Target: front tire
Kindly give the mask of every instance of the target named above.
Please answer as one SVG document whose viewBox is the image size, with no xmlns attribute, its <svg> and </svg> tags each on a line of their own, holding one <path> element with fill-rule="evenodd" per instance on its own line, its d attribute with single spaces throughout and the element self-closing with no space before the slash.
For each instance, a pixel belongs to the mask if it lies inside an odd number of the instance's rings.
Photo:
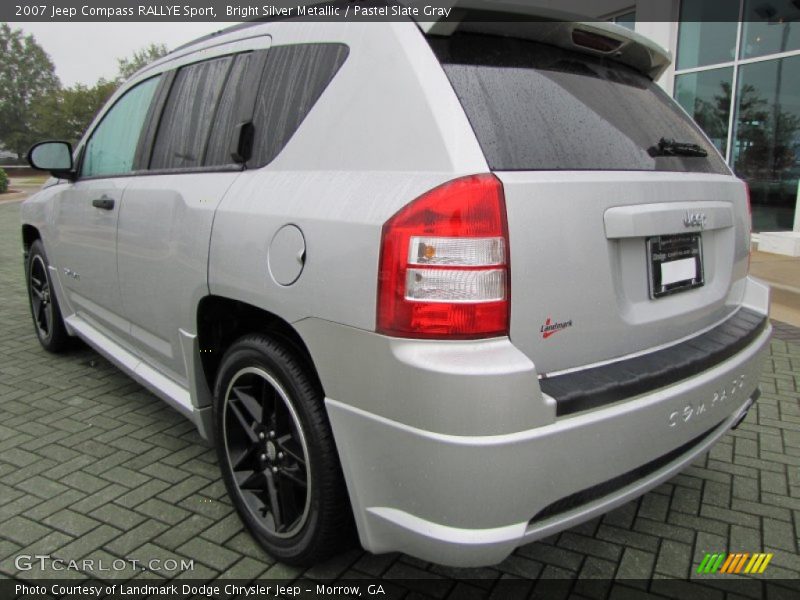
<svg viewBox="0 0 800 600">
<path fill-rule="evenodd" d="M 58 353 L 62 352 L 70 346 L 71 340 L 63 321 L 57 298 L 53 289 L 48 263 L 41 240 L 35 240 L 31 246 L 26 262 L 26 277 L 29 301 L 35 329 L 38 339 L 43 348 L 49 352 Z"/>
<path fill-rule="evenodd" d="M 217 453 L 224 481 L 237 512 L 251 534 L 269 553 L 287 564 L 306 566 L 326 558 L 341 548 L 343 542 L 351 539 L 352 517 L 331 430 L 324 409 L 322 392 L 308 368 L 287 347 L 264 335 L 248 335 L 235 342 L 222 359 L 216 380 L 214 415 Z"/>
</svg>

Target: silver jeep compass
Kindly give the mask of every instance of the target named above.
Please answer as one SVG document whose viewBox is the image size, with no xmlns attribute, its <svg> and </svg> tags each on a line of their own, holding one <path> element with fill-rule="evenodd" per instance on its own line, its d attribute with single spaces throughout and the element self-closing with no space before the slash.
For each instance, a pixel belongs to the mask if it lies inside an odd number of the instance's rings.
<svg viewBox="0 0 800 600">
<path fill-rule="evenodd" d="M 222 476 L 242 522 L 269 553 L 288 563 L 313 564 L 355 537 L 371 552 L 400 551 L 439 563 L 463 566 L 497 564 L 519 546 L 611 510 L 675 475 L 739 423 L 756 397 L 759 373 L 770 335 L 767 288 L 748 278 L 750 223 L 747 189 L 691 119 L 653 82 L 670 63 L 665 51 L 638 35 L 612 24 L 465 20 L 442 23 L 318 23 L 289 20 L 245 24 L 193 42 L 138 72 L 112 97 L 74 150 L 64 142 L 45 142 L 31 149 L 29 161 L 55 176 L 22 207 L 22 236 L 34 329 L 45 350 L 62 352 L 77 335 L 191 420 L 216 445 Z"/>
</svg>

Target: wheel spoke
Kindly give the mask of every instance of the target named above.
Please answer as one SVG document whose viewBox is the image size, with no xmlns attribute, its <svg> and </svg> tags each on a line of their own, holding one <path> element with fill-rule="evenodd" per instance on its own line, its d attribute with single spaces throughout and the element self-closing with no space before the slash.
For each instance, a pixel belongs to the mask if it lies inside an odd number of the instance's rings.
<svg viewBox="0 0 800 600">
<path fill-rule="evenodd" d="M 307 488 L 307 481 L 302 477 L 298 474 L 289 469 L 285 468 L 279 471 L 280 475 L 294 483 L 294 484 L 303 488 Z"/>
<path fill-rule="evenodd" d="M 43 309 L 45 324 L 45 330 L 49 333 L 51 329 L 52 317 L 52 305 L 43 305 Z"/>
<path fill-rule="evenodd" d="M 257 445 L 250 445 L 245 448 L 237 458 L 232 457 L 232 467 L 234 471 L 243 471 L 242 467 L 245 463 L 249 463 L 253 457 L 257 449 Z"/>
<path fill-rule="evenodd" d="M 255 492 L 263 491 L 265 484 L 265 473 L 262 471 L 242 471 L 243 476 L 239 484 L 240 489 Z"/>
<path fill-rule="evenodd" d="M 46 308 L 44 303 L 40 302 L 38 307 L 36 311 L 36 319 L 39 326 L 46 334 L 49 330 L 48 328 L 47 311 L 44 309 Z"/>
<path fill-rule="evenodd" d="M 261 403 L 253 395 L 246 392 L 241 387 L 237 386 L 232 389 L 232 391 L 238 400 L 243 409 L 247 412 L 249 418 L 248 420 L 254 423 L 261 423 L 263 410 Z"/>
<path fill-rule="evenodd" d="M 290 433 L 280 437 L 276 440 L 279 448 L 293 460 L 300 465 L 305 465 L 305 458 L 303 454 L 302 448 L 298 448 L 299 445 Z"/>
<path fill-rule="evenodd" d="M 266 516 L 268 508 L 268 503 L 265 498 L 266 491 L 263 488 L 258 490 L 247 490 L 242 493 L 242 496 L 244 500 L 253 512 L 261 516 L 262 518 Z"/>
<path fill-rule="evenodd" d="M 269 500 L 270 510 L 273 516 L 276 531 L 280 531 L 284 527 L 283 514 L 283 507 L 275 478 L 271 472 L 265 472 L 266 478 Z"/>
<path fill-rule="evenodd" d="M 236 402 L 235 403 L 231 398 L 228 403 L 228 407 L 235 417 L 240 427 L 247 435 L 251 443 L 256 444 L 259 438 L 253 429 L 253 423 L 248 421 L 242 413 Z"/>
</svg>

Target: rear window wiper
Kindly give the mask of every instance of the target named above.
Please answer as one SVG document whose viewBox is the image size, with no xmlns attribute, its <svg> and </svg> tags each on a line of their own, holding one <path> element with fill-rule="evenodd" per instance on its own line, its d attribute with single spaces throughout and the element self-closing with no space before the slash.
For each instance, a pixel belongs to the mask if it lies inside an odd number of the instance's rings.
<svg viewBox="0 0 800 600">
<path fill-rule="evenodd" d="M 677 156 L 700 157 L 704 157 L 708 156 L 708 152 L 704 148 L 697 144 L 681 142 L 678 142 L 672 139 L 667 139 L 662 137 L 656 146 L 653 146 L 648 149 L 648 154 L 653 157 L 662 156 Z"/>
</svg>

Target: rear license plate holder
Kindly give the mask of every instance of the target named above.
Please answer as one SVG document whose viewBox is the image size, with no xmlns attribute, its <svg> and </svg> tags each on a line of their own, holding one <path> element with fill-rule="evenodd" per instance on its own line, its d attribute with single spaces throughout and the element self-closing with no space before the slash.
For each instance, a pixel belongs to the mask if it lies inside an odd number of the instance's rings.
<svg viewBox="0 0 800 600">
<path fill-rule="evenodd" d="M 704 276 L 702 246 L 702 237 L 700 233 L 687 233 L 681 234 L 656 236 L 647 238 L 647 259 L 650 299 L 656 299 L 693 289 L 704 285 Z"/>
</svg>

